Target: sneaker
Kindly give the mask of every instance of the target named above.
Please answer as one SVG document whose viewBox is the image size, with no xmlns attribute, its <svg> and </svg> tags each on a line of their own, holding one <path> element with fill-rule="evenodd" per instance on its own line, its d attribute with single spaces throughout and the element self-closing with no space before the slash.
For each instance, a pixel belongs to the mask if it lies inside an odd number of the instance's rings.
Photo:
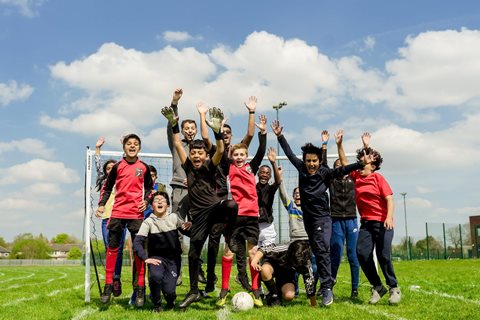
<svg viewBox="0 0 480 320">
<path fill-rule="evenodd" d="M 316 294 L 317 298 L 322 298 L 324 293 L 325 288 L 324 290 L 324 288 L 319 288 Z"/>
<path fill-rule="evenodd" d="M 280 299 L 277 294 L 269 294 L 268 296 L 267 294 L 266 301 L 268 306 L 272 306 L 272 307 L 281 305 L 281 303 Z"/>
<path fill-rule="evenodd" d="M 135 306 L 139 308 L 143 307 L 145 303 L 145 288 L 144 286 L 140 286 L 136 288 L 136 293 Z"/>
<path fill-rule="evenodd" d="M 206 284 L 207 282 L 207 278 L 206 280 L 205 274 L 203 270 L 200 265 L 198 276 L 198 281 L 203 284 Z"/>
<path fill-rule="evenodd" d="M 382 285 L 381 287 L 377 287 L 377 290 L 374 286 L 372 289 L 372 293 L 371 297 L 369 301 L 369 304 L 375 304 L 387 293 L 387 289 Z"/>
<path fill-rule="evenodd" d="M 263 302 L 260 295 L 260 289 L 255 289 L 257 290 L 254 290 L 250 293 L 253 299 L 254 305 L 254 306 L 259 307 L 263 307 Z"/>
<path fill-rule="evenodd" d="M 119 297 L 122 293 L 122 285 L 120 279 L 114 279 L 113 282 L 113 296 L 115 297 Z"/>
<path fill-rule="evenodd" d="M 135 302 L 136 298 L 136 290 L 134 290 L 131 296 L 128 304 L 131 306 L 133 306 Z"/>
<path fill-rule="evenodd" d="M 358 289 L 352 289 L 350 299 L 358 299 Z"/>
<path fill-rule="evenodd" d="M 176 284 L 176 286 L 178 286 L 182 285 L 182 278 L 181 274 L 180 274 L 177 279 Z"/>
<path fill-rule="evenodd" d="M 332 304 L 334 299 L 334 297 L 333 293 L 331 289 L 326 289 L 323 291 L 322 306 L 328 306 Z"/>
<path fill-rule="evenodd" d="M 220 307 L 224 307 L 226 304 L 228 295 L 230 291 L 227 289 L 222 288 L 220 292 L 219 298 L 216 303 L 217 306 Z"/>
<path fill-rule="evenodd" d="M 159 306 L 154 306 L 153 311 L 155 313 L 159 313 L 163 311 L 163 307 L 162 309 L 161 305 Z"/>
<path fill-rule="evenodd" d="M 388 300 L 390 304 L 398 304 L 401 300 L 401 292 L 399 288 L 397 287 L 393 287 L 395 288 L 390 288 L 389 294 L 389 298 Z"/>
<path fill-rule="evenodd" d="M 100 301 L 105 304 L 109 303 L 110 301 L 113 290 L 113 285 L 111 284 L 106 284 L 104 288 L 104 290 L 101 296 L 100 297 Z"/>
<path fill-rule="evenodd" d="M 169 302 L 167 302 L 166 307 L 165 309 L 168 310 L 174 309 L 175 307 L 175 302 L 173 301 Z"/>
<path fill-rule="evenodd" d="M 184 309 L 188 307 L 191 303 L 198 301 L 200 294 L 199 292 L 190 292 L 192 291 L 188 292 L 185 298 L 179 306 L 180 309 Z"/>
</svg>

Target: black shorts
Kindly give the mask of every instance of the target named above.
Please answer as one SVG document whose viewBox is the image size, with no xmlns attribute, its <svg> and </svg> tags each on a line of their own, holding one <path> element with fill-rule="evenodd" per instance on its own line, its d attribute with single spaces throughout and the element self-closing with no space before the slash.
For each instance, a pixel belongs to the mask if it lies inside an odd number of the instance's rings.
<svg viewBox="0 0 480 320">
<path fill-rule="evenodd" d="M 286 268 L 281 266 L 272 259 L 270 259 L 270 260 L 266 258 L 263 262 L 270 264 L 273 268 L 273 276 L 275 280 L 277 286 L 278 292 L 281 292 L 281 289 L 285 284 L 290 283 L 294 284 L 295 282 L 295 272 L 294 270 L 290 268 Z"/>
<path fill-rule="evenodd" d="M 119 248 L 121 240 L 124 236 L 124 231 L 127 227 L 130 233 L 132 241 L 133 241 L 141 226 L 143 222 L 143 219 L 130 219 L 110 218 L 108 222 L 107 227 L 109 231 L 108 242 L 108 246 L 111 248 Z"/>
<path fill-rule="evenodd" d="M 258 244 L 258 239 L 260 231 L 258 221 L 258 217 L 238 216 L 236 220 L 234 225 L 230 228 L 227 227 L 226 230 L 231 230 L 231 235 L 227 234 L 225 236 L 228 242 L 231 251 L 235 253 L 239 250 L 245 246 L 245 241 L 246 241 L 254 245 Z"/>
</svg>

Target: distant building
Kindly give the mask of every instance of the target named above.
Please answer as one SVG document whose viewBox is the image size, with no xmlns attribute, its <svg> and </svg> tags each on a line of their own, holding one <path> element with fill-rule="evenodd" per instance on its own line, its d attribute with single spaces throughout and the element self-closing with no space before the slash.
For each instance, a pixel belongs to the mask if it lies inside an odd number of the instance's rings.
<svg viewBox="0 0 480 320">
<path fill-rule="evenodd" d="M 10 254 L 10 251 L 7 249 L 1 246 L 0 247 L 0 258 L 8 258 Z"/>
<path fill-rule="evenodd" d="M 472 247 L 472 251 L 473 257 L 479 258 L 480 256 L 480 215 L 476 215 L 478 216 L 471 216 L 469 217 L 470 227 L 470 231 Z"/>
<path fill-rule="evenodd" d="M 78 247 L 81 251 L 82 249 L 82 245 L 80 244 L 51 244 L 50 246 L 52 250 L 51 254 L 50 255 L 51 258 L 57 260 L 66 260 L 68 256 L 68 254 L 73 247 Z"/>
</svg>

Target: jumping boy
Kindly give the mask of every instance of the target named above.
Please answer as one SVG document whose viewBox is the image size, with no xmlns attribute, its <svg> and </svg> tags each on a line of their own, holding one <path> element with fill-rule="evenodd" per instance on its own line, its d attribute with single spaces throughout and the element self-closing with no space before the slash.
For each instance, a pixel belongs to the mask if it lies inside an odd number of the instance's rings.
<svg viewBox="0 0 480 320">
<path fill-rule="evenodd" d="M 360 168 L 371 162 L 370 157 L 365 157 L 363 163 L 361 162 L 346 166 L 333 169 L 327 168 L 320 165 L 322 157 L 322 150 L 310 143 L 305 144 L 302 148 L 303 156 L 303 161 L 297 158 L 291 149 L 282 133 L 283 128 L 277 120 L 272 123 L 272 128 L 283 150 L 292 164 L 297 168 L 299 175 L 299 184 L 300 194 L 302 201 L 302 209 L 304 216 L 304 225 L 307 232 L 312 250 L 316 258 L 317 268 L 323 296 L 322 301 L 322 306 L 332 305 L 333 301 L 331 270 L 330 252 L 331 222 L 330 211 L 328 201 L 327 189 L 331 182 L 331 179 L 337 176 L 341 176 Z"/>
<path fill-rule="evenodd" d="M 220 239 L 224 231 L 225 225 L 222 223 L 217 223 L 212 226 L 208 241 L 207 276 L 207 284 L 204 290 L 208 293 L 213 291 L 217 278 L 215 271 L 216 262 L 219 249 Z M 230 164 L 228 152 L 231 143 L 232 135 L 232 130 L 230 126 L 225 124 L 222 129 L 224 137 L 223 141 L 225 148 L 220 164 L 217 168 L 216 179 L 217 177 L 217 194 L 220 198 L 225 200 L 228 198 L 227 177 L 228 168 Z M 247 131 L 241 142 L 248 147 L 253 137 L 255 129 L 255 114 L 257 99 L 255 96 L 251 96 L 245 104 L 249 114 L 248 118 Z M 208 133 L 208 129 L 206 123 L 206 115 L 208 108 L 203 102 L 197 103 L 197 109 L 200 115 L 200 122 L 201 134 L 210 155 L 215 154 L 216 148 L 211 142 Z M 246 253 L 241 253 L 236 255 L 238 274 L 238 278 L 243 288 L 248 291 L 250 287 L 246 270 Z M 224 258 L 230 259 L 224 252 Z"/>
<path fill-rule="evenodd" d="M 115 200 L 110 220 L 108 224 L 109 233 L 108 245 L 106 257 L 106 264 L 105 287 L 100 299 L 102 303 L 109 303 L 113 289 L 113 276 L 120 243 L 124 233 L 124 229 L 128 228 L 133 242 L 144 218 L 143 213 L 146 208 L 147 204 L 145 197 L 152 187 L 152 181 L 149 166 L 138 158 L 138 154 L 141 149 L 141 139 L 135 134 L 129 134 L 123 138 L 122 144 L 123 144 L 124 157 L 113 166 L 108 176 L 103 195 L 99 203 L 98 213 L 103 213 L 105 205 L 115 185 L 116 191 Z M 134 266 L 133 279 L 134 293 L 136 294 L 135 305 L 138 307 L 143 307 L 145 301 L 144 262 L 134 253 L 135 264 Z"/>
<path fill-rule="evenodd" d="M 231 146 L 230 151 L 231 156 L 227 174 L 230 182 L 230 190 L 233 199 L 238 204 L 238 213 L 236 219 L 233 224 L 227 225 L 227 230 L 232 232 L 226 232 L 228 246 L 222 260 L 222 288 L 217 302 L 217 306 L 224 306 L 229 292 L 229 281 L 233 258 L 233 254 L 227 252 L 230 250 L 234 253 L 240 255 L 248 251 L 251 260 L 253 258 L 260 233 L 258 220 L 259 216 L 258 197 L 256 191 L 256 185 L 255 176 L 263 159 L 266 149 L 266 118 L 263 114 L 260 118 L 260 123 L 256 124 L 259 129 L 259 147 L 253 159 L 247 163 L 248 151 L 248 147 L 242 143 Z M 260 296 L 258 271 L 250 266 L 252 285 L 252 294 L 255 305 L 261 307 L 263 304 Z"/>
<path fill-rule="evenodd" d="M 178 236 L 178 232 L 186 233 L 191 227 L 191 222 L 185 222 L 174 213 L 167 213 L 170 205 L 168 194 L 162 191 L 153 192 L 150 202 L 153 212 L 142 224 L 133 244 L 134 252 L 138 255 L 140 259 L 146 263 L 149 269 L 149 284 L 151 295 L 151 299 L 154 306 L 154 312 L 159 312 L 163 310 L 161 304 L 161 294 L 162 292 L 167 303 L 165 308 L 170 309 L 174 308 L 176 296 L 176 283 L 181 267 L 181 258 L 182 250 Z M 148 239 L 148 255 L 144 248 L 145 244 Z"/>
<path fill-rule="evenodd" d="M 221 130 L 223 123 L 223 114 L 220 109 L 214 108 L 210 109 L 210 115 L 211 121 L 206 122 L 214 131 L 216 142 L 216 151 L 209 160 L 205 144 L 202 140 L 194 140 L 190 146 L 188 156 L 183 147 L 179 134 L 178 117 L 176 117 L 172 108 L 166 107 L 162 109 L 162 113 L 168 120 L 172 126 L 175 148 L 178 153 L 180 162 L 186 173 L 189 198 L 190 211 L 192 222 L 190 241 L 190 247 L 188 256 L 189 264 L 190 290 L 179 307 L 183 309 L 188 307 L 191 303 L 200 300 L 200 293 L 198 287 L 198 282 L 199 262 L 202 249 L 208 235 L 211 227 L 215 220 L 224 221 L 226 217 L 235 216 L 237 208 L 236 203 L 231 200 L 222 200 L 217 196 L 216 189 L 216 181 L 215 177 L 216 169 L 220 162 L 224 151 L 223 137 Z"/>
<path fill-rule="evenodd" d="M 398 304 L 402 298 L 391 259 L 391 246 L 394 234 L 394 224 L 393 220 L 394 206 L 393 193 L 389 185 L 383 176 L 377 172 L 383 160 L 379 152 L 369 148 L 370 134 L 365 132 L 362 136 L 364 148 L 357 151 L 357 160 L 363 160 L 369 155 L 374 155 L 374 161 L 365 165 L 365 167 L 350 173 L 355 185 L 356 202 L 361 222 L 357 245 L 357 256 L 362 270 L 372 286 L 372 292 L 369 303 L 375 305 L 388 291 L 383 285 L 376 268 L 372 251 L 375 249 L 378 262 L 389 288 L 389 304 Z M 343 130 L 338 130 L 336 140 L 342 165 L 348 164 L 342 145 L 343 137 Z"/>
</svg>

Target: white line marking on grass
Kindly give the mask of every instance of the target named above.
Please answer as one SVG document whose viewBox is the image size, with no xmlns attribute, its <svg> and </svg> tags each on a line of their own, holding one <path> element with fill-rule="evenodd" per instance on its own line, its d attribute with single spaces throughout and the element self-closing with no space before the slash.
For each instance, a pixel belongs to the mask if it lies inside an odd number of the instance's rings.
<svg viewBox="0 0 480 320">
<path fill-rule="evenodd" d="M 220 320 L 225 320 L 230 318 L 230 310 L 229 312 L 228 308 L 223 308 L 218 311 L 217 312 L 217 319 Z"/>
<path fill-rule="evenodd" d="M 26 276 L 13 278 L 12 278 L 0 281 L 0 283 L 3 283 L 12 281 L 25 279 L 30 278 L 36 275 L 34 274 L 36 273 L 32 273 Z"/>
<path fill-rule="evenodd" d="M 456 295 L 452 295 L 447 293 L 441 292 L 435 290 L 433 291 L 429 291 L 421 289 L 417 286 L 410 286 L 410 290 L 416 292 L 417 292 L 428 295 L 434 295 L 446 298 L 457 300 L 468 303 L 472 303 L 478 305 L 480 305 L 480 301 L 476 300 L 469 299 L 462 296 Z"/>
<path fill-rule="evenodd" d="M 34 295 L 28 298 L 20 298 L 9 302 L 2 305 L 0 306 L 5 307 L 12 306 L 28 301 L 34 300 L 40 297 L 38 295 Z"/>
<path fill-rule="evenodd" d="M 401 317 L 397 315 L 379 310 L 377 309 L 373 306 L 369 306 L 353 304 L 351 305 L 353 306 L 369 313 L 375 315 L 380 315 L 385 317 L 386 318 L 391 319 L 404 320 L 408 320 L 408 318 Z"/>
<path fill-rule="evenodd" d="M 79 320 L 84 318 L 94 313 L 98 312 L 98 309 L 88 308 L 82 310 L 73 317 L 72 320 Z"/>
<path fill-rule="evenodd" d="M 67 274 L 62 272 L 57 272 L 61 274 L 61 276 L 57 278 L 51 278 L 43 282 L 32 283 L 24 284 L 18 284 L 12 285 L 8 287 L 1 289 L 0 288 L 0 292 L 3 291 L 10 290 L 8 289 L 13 289 L 21 287 L 32 286 L 36 286 L 40 284 L 46 284 L 50 283 L 54 281 L 60 280 L 66 278 L 67 278 Z"/>
<path fill-rule="evenodd" d="M 63 292 L 71 291 L 72 290 L 76 290 L 84 287 L 84 285 L 82 284 L 70 288 L 59 290 L 54 290 L 47 294 L 47 296 L 51 297 Z"/>
</svg>

